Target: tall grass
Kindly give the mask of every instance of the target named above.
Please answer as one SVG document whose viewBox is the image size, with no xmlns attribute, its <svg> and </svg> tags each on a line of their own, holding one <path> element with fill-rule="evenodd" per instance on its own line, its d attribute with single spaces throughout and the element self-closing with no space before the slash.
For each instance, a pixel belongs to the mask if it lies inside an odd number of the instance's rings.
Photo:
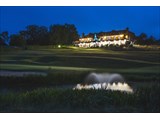
<svg viewBox="0 0 160 120">
<path fill-rule="evenodd" d="M 159 95 L 160 87 L 160 83 L 149 88 L 145 87 L 137 89 L 134 94 L 128 94 L 124 92 L 124 93 L 118 91 L 114 91 L 92 90 L 79 90 L 81 91 L 68 89 L 66 90 L 60 89 L 46 88 L 36 89 L 32 91 L 28 92 L 20 93 L 16 93 L 0 94 L 0 112 L 160 112 L 160 93 Z"/>
</svg>

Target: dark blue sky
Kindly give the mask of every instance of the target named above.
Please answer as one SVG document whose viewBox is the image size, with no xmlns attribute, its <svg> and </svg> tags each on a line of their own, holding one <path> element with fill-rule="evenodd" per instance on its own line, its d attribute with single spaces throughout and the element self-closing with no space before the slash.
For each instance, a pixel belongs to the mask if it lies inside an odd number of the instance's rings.
<svg viewBox="0 0 160 120">
<path fill-rule="evenodd" d="M 16 33 L 20 30 L 24 30 L 27 25 L 35 24 L 39 25 L 43 25 L 48 27 L 52 24 L 61 24 L 68 23 L 75 24 L 80 35 L 81 35 L 83 31 L 84 33 L 95 32 L 108 31 L 115 30 L 124 29 L 127 27 L 138 35 L 143 32 L 147 34 L 148 36 L 152 35 L 157 38 L 155 39 L 160 39 L 160 7 L 106 7 L 71 7 L 67 6 L 69 7 L 0 7 L 0 32 L 5 31 L 9 31 L 10 34 Z"/>
</svg>

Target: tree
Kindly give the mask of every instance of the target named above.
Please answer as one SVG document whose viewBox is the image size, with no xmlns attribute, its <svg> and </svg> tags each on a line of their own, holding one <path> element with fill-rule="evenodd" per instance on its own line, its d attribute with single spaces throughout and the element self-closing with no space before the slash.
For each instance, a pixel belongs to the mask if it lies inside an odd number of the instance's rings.
<svg viewBox="0 0 160 120">
<path fill-rule="evenodd" d="M 28 32 L 24 30 L 23 30 L 19 32 L 19 34 L 23 40 L 27 41 L 29 38 Z"/>
<path fill-rule="evenodd" d="M 156 41 L 154 37 L 152 36 L 150 36 L 146 41 L 147 46 L 148 45 L 151 45 L 156 44 Z"/>
<path fill-rule="evenodd" d="M 0 34 L 0 40 L 2 44 L 6 44 L 9 45 L 10 39 L 9 41 L 9 36 L 7 31 L 3 32 Z"/>
<path fill-rule="evenodd" d="M 66 24 L 62 25 L 56 24 L 58 25 L 51 25 L 50 28 L 50 32 L 49 30 L 50 34 L 50 43 L 53 44 L 57 45 L 58 44 L 62 44 L 69 45 L 73 43 L 73 41 L 77 40 L 79 37 L 78 33 L 75 26 L 72 24 Z"/>
<path fill-rule="evenodd" d="M 142 40 L 146 40 L 147 39 L 147 35 L 145 33 L 141 33 L 139 36 L 140 39 Z"/>
<path fill-rule="evenodd" d="M 136 44 L 145 45 L 146 44 L 147 36 L 145 33 L 141 33 L 140 35 L 136 37 L 135 45 Z"/>
<path fill-rule="evenodd" d="M 13 46 L 23 46 L 23 48 L 26 44 L 26 40 L 24 40 L 22 36 L 18 34 L 14 34 L 10 36 L 10 45 Z"/>
<path fill-rule="evenodd" d="M 51 45 L 56 44 L 54 45 L 61 44 L 69 45 L 73 43 L 73 41 L 78 40 L 79 36 L 76 27 L 72 24 L 65 24 L 63 25 L 52 25 L 51 24 L 50 29 L 48 32 L 48 28 L 44 26 L 32 25 L 30 25 L 26 26 L 26 30 L 23 30 L 16 34 L 10 36 L 11 40 L 11 45 L 16 46 L 22 46 L 26 44 L 27 45 Z M 4 40 L 5 42 L 5 43 L 9 44 L 9 39 L 8 32 L 3 32 L 0 37 L 0 42 L 1 44 Z"/>
<path fill-rule="evenodd" d="M 149 39 L 145 33 L 141 33 L 140 35 L 136 37 L 136 39 L 135 44 L 144 45 L 152 45 L 157 44 L 158 46 L 159 42 L 158 40 L 157 40 L 152 36 L 149 37 Z"/>
<path fill-rule="evenodd" d="M 66 44 L 72 44 L 73 42 L 74 41 L 79 39 L 79 37 L 76 27 L 72 24 L 65 24 L 66 30 L 67 32 L 68 30 L 68 41 L 67 39 Z"/>
<path fill-rule="evenodd" d="M 48 32 L 48 31 L 47 27 L 44 26 L 30 25 L 25 28 L 27 29 L 24 33 L 26 34 L 24 34 L 27 41 L 27 44 L 30 45 L 49 45 Z"/>
<path fill-rule="evenodd" d="M 0 46 L 3 46 L 6 45 L 2 38 L 0 37 Z M 1 36 L 1 35 L 0 35 Z"/>
</svg>

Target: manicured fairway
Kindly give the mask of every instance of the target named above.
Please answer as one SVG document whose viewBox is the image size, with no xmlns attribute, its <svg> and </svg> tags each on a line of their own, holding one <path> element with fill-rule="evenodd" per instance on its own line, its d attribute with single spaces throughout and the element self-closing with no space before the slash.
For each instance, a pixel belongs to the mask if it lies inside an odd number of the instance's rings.
<svg viewBox="0 0 160 120">
<path fill-rule="evenodd" d="M 59 49 L 53 48 L 46 49 L 42 48 L 34 48 L 34 47 L 27 50 L 14 50 L 7 51 L 1 50 L 0 64 L 1 70 L 16 70 L 39 71 L 58 70 L 69 71 L 67 70 L 76 71 L 90 71 L 123 72 L 127 72 L 125 73 L 131 72 L 135 73 L 139 72 L 141 73 L 145 72 L 150 73 L 148 72 L 155 73 L 159 73 L 160 63 L 160 56 L 159 58 L 160 52 L 158 51 L 114 51 L 103 49 L 89 49 L 72 47 Z"/>
</svg>

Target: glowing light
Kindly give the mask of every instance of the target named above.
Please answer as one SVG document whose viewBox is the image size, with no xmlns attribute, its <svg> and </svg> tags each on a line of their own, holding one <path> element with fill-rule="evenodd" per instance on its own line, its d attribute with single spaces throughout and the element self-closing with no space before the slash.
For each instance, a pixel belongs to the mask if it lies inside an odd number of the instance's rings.
<svg viewBox="0 0 160 120">
<path fill-rule="evenodd" d="M 108 37 L 106 36 L 102 37 L 105 39 Z"/>
<path fill-rule="evenodd" d="M 123 34 L 121 35 L 120 36 L 120 37 L 124 37 L 124 34 Z"/>
<path fill-rule="evenodd" d="M 58 48 L 61 48 L 61 45 L 58 45 Z"/>
<path fill-rule="evenodd" d="M 78 84 L 72 89 L 75 90 L 83 90 L 81 89 L 90 90 L 90 89 L 97 90 L 101 90 L 99 89 L 105 90 L 120 91 L 129 93 L 133 93 L 133 89 L 126 83 L 122 83 L 118 82 L 118 84 L 112 83 L 114 84 L 107 83 L 109 84 L 105 83 L 94 84 L 88 85 L 84 85 Z"/>
<path fill-rule="evenodd" d="M 99 40 L 101 41 L 97 41 L 98 39 L 98 37 L 96 41 L 91 41 L 94 39 L 90 37 L 84 38 L 79 39 L 79 43 L 76 44 L 80 47 L 88 48 L 93 47 L 100 47 L 112 45 L 120 45 L 118 46 L 123 45 L 127 44 L 126 43 L 126 40 L 127 42 L 129 37 L 128 35 L 121 34 L 117 35 L 113 35 L 109 36 L 104 35 L 106 36 L 101 36 Z M 60 48 L 59 46 L 58 48 Z M 95 36 L 96 38 L 96 35 Z"/>
</svg>

